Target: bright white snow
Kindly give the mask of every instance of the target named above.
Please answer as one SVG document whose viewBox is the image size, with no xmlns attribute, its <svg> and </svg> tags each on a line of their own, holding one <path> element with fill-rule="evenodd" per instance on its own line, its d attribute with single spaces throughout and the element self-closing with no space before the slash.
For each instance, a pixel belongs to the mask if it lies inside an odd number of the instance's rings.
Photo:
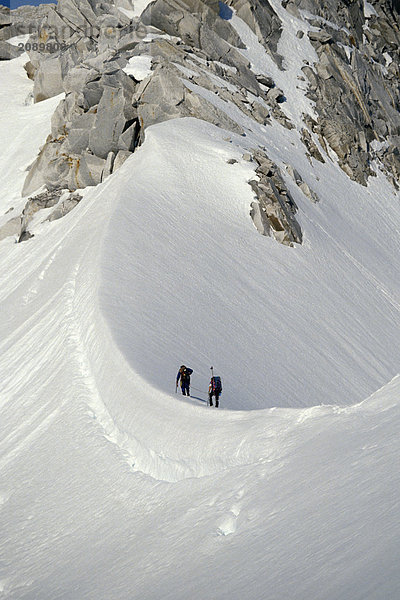
<svg viewBox="0 0 400 600">
<path fill-rule="evenodd" d="M 127 65 L 122 70 L 129 75 L 132 75 L 137 81 L 141 81 L 147 77 L 151 72 L 152 57 L 147 55 L 142 55 L 138 56 L 134 56 L 130 58 Z"/>
<path fill-rule="evenodd" d="M 247 137 L 237 136 L 193 119 L 166 122 L 148 129 L 145 142 L 117 173 L 96 188 L 86 189 L 81 203 L 63 219 L 35 227 L 35 238 L 18 245 L 11 237 L 0 242 L 0 412 L 0 597 L 15 600 L 156 600 L 205 600 L 311 600 L 379 600 L 400 594 L 398 536 L 399 475 L 395 467 L 399 454 L 400 381 L 399 372 L 399 197 L 380 174 L 365 188 L 351 182 L 333 161 L 309 164 L 297 133 L 278 126 L 261 127 L 240 117 Z M 48 134 L 50 118 L 59 98 L 32 106 L 23 102 L 31 89 L 19 59 L 0 64 L 0 132 L 9 143 L 1 145 L 1 211 L 18 201 L 27 167 Z M 289 249 L 257 233 L 248 214 L 254 165 L 243 160 L 242 153 L 260 143 L 282 168 L 290 161 L 322 201 L 314 206 L 288 178 L 306 239 L 303 246 Z M 204 401 L 211 363 L 223 378 L 222 411 L 206 408 Z M 183 361 L 193 367 L 193 398 L 188 402 L 173 393 L 176 370 Z"/>
</svg>

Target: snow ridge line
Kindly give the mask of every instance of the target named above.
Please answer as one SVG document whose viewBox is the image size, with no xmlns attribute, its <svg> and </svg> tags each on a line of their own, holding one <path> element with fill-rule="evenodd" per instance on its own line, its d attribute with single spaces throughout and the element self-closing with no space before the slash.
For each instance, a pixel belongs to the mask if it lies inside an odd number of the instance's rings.
<svg viewBox="0 0 400 600">
<path fill-rule="evenodd" d="M 66 287 L 65 310 L 66 321 L 69 332 L 68 343 L 72 347 L 79 372 L 77 379 L 82 381 L 85 391 L 80 393 L 80 400 L 86 404 L 106 439 L 117 447 L 132 470 L 141 473 L 159 481 L 175 482 L 180 480 L 198 476 L 192 467 L 162 455 L 147 447 L 130 433 L 120 430 L 102 398 L 91 364 L 88 346 L 99 347 L 99 340 L 95 340 L 95 323 L 104 320 L 98 312 L 94 318 L 94 306 L 97 306 L 97 286 L 95 281 L 85 281 L 83 286 L 79 286 L 78 279 L 79 273 L 91 273 L 83 268 L 84 252 L 83 257 L 76 265 L 71 278 Z M 87 331 L 83 333 L 81 323 L 88 324 Z M 78 313 L 81 319 L 75 318 Z M 89 338 L 89 344 L 84 340 Z"/>
<path fill-rule="evenodd" d="M 210 453 L 201 460 L 194 455 L 177 460 L 165 454 L 164 450 L 155 450 L 144 443 L 129 431 L 124 431 L 116 422 L 102 397 L 95 372 L 91 363 L 91 356 L 96 355 L 95 362 L 99 363 L 98 348 L 105 349 L 105 358 L 116 355 L 124 363 L 124 372 L 132 370 L 111 337 L 102 340 L 98 340 L 98 334 L 102 332 L 102 326 L 96 328 L 104 319 L 97 305 L 97 287 L 93 281 L 86 281 L 84 285 L 80 285 L 79 274 L 86 272 L 82 267 L 83 258 L 75 267 L 73 276 L 67 289 L 67 314 L 68 328 L 70 332 L 69 341 L 76 357 L 85 392 L 80 394 L 80 399 L 88 408 L 90 413 L 105 439 L 116 447 L 133 472 L 147 476 L 157 481 L 173 483 L 192 478 L 199 478 L 217 475 L 235 469 L 260 464 L 270 464 L 270 469 L 276 469 L 287 454 L 291 452 L 291 436 L 305 420 L 321 408 L 323 412 L 335 410 L 335 407 L 313 407 L 302 410 L 300 415 L 284 409 L 276 424 L 267 417 L 277 410 L 272 409 L 263 412 L 268 419 L 267 424 L 263 418 L 259 425 L 262 442 L 257 451 L 248 454 L 245 447 L 247 439 L 242 437 L 235 454 L 231 455 L 229 461 L 222 455 L 217 459 Z M 232 416 L 235 422 L 240 413 L 236 412 Z M 85 324 L 86 332 L 80 325 Z"/>
</svg>

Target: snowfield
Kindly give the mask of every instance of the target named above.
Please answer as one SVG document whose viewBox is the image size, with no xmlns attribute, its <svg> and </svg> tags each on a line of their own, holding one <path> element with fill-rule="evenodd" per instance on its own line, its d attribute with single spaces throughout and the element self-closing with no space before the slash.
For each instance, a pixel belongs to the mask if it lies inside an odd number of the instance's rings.
<svg viewBox="0 0 400 600">
<path fill-rule="evenodd" d="M 84 189 L 82 202 L 62 220 L 36 224 L 33 239 L 17 245 L 12 237 L 1 241 L 0 299 L 0 516 L 1 528 L 0 597 L 15 600 L 205 600 L 379 600 L 399 597 L 399 493 L 400 349 L 399 196 L 378 170 L 366 189 L 348 179 L 331 156 L 324 164 L 308 161 L 297 131 L 251 124 L 241 117 L 245 138 L 193 119 L 166 122 L 147 129 L 145 142 L 119 170 L 98 187 Z M 47 137 L 50 118 L 60 98 L 33 105 L 23 103 L 32 86 L 24 76 L 22 58 L 1 64 L 0 130 L 11 143 L 1 146 L 1 214 L 17 204 L 26 169 Z M 313 205 L 288 176 L 286 181 L 298 206 L 305 244 L 290 249 L 258 234 L 249 216 L 255 165 L 242 156 L 260 143 L 283 170 L 289 162 L 321 199 Z M 211 363 L 223 380 L 222 410 L 207 408 L 205 399 Z M 182 362 L 194 368 L 192 398 L 186 401 L 174 393 L 176 371 Z"/>
</svg>

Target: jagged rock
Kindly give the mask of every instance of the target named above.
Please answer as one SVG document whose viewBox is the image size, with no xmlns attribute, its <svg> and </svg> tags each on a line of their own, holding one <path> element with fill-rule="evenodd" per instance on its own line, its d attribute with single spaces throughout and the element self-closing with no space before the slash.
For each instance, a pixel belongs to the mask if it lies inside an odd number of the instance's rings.
<svg viewBox="0 0 400 600">
<path fill-rule="evenodd" d="M 83 152 L 81 155 L 76 157 L 72 155 L 69 157 L 70 165 L 66 182 L 69 190 L 75 190 L 99 184 L 102 179 L 102 174 L 105 164 L 105 160 L 88 152 Z"/>
<path fill-rule="evenodd" d="M 5 60 L 9 60 L 18 57 L 21 53 L 20 49 L 16 46 L 12 45 L 5 41 L 0 41 L 0 61 Z"/>
<path fill-rule="evenodd" d="M 156 0 L 143 12 L 143 22 L 131 20 L 117 8 L 124 1 L 60 0 L 58 6 L 47 8 L 32 40 L 61 40 L 66 46 L 54 53 L 31 51 L 26 71 L 34 81 L 36 101 L 63 91 L 67 94 L 53 116 L 51 133 L 27 176 L 24 191 L 30 193 L 44 185 L 51 189 L 66 187 L 70 189 L 98 183 L 118 168 L 143 140 L 147 126 L 169 119 L 190 116 L 206 120 L 222 128 L 244 134 L 240 126 L 224 112 L 224 102 L 237 107 L 246 117 L 264 125 L 272 118 L 288 128 L 294 127 L 279 106 L 285 99 L 284 91 L 276 88 L 272 79 L 264 74 L 254 75 L 247 60 L 237 49 L 245 47 L 229 22 L 232 11 L 214 0 Z M 398 86 L 400 54 L 400 19 L 389 0 L 373 1 L 375 14 L 371 13 L 364 28 L 363 0 L 286 0 L 281 4 L 298 19 L 306 19 L 313 27 L 308 36 L 317 52 L 318 61 L 303 66 L 304 77 L 309 81 L 308 97 L 315 102 L 315 119 L 306 114 L 301 135 L 309 157 L 324 162 L 318 143 L 329 157 L 335 152 L 341 167 L 350 177 L 364 185 L 373 173 L 370 167 L 372 159 L 379 159 L 394 183 L 399 174 L 400 94 Z M 251 209 L 263 228 L 285 243 L 301 242 L 301 232 L 294 217 L 296 209 L 276 166 L 258 156 L 258 200 Z M 230 0 L 229 4 L 252 29 L 280 68 L 283 60 L 276 51 L 281 32 L 281 21 L 268 0 Z M 122 71 L 131 56 L 152 56 L 152 74 L 139 83 Z M 147 32 L 157 33 L 152 24 L 171 36 L 167 39 L 143 39 Z M 296 185 L 314 202 L 316 194 L 300 179 Z M 383 146 L 371 144 L 374 139 L 388 142 L 385 150 L 373 150 Z M 200 94 L 200 87 L 209 91 L 208 101 Z"/>
<path fill-rule="evenodd" d="M 170 35 L 179 37 L 187 44 L 202 48 L 213 58 L 218 51 L 214 46 L 220 47 L 220 43 L 225 42 L 233 46 L 245 48 L 238 35 L 229 22 L 220 18 L 218 2 L 205 3 L 198 0 L 156 0 L 142 14 L 141 19 L 144 24 L 154 26 Z M 223 46 L 227 51 L 230 47 Z"/>
<path fill-rule="evenodd" d="M 90 111 L 76 116 L 73 120 L 68 130 L 67 136 L 65 141 L 64 148 L 67 153 L 80 154 L 89 148 L 89 137 L 91 129 L 94 127 L 96 120 L 96 115 L 93 109 Z"/>
<path fill-rule="evenodd" d="M 123 72 L 119 70 L 125 77 L 118 77 L 115 73 L 105 78 L 106 83 L 104 86 L 104 90 L 98 106 L 95 126 L 91 129 L 89 139 L 89 148 L 95 155 L 105 159 L 110 151 L 116 152 L 121 149 L 126 149 L 127 139 L 120 140 L 121 135 L 125 132 L 126 123 L 128 122 L 129 126 L 133 125 L 133 121 L 137 118 L 137 114 L 132 105 L 132 100 L 134 89 L 134 85 L 131 79 Z M 114 77 L 116 85 L 122 87 L 110 87 L 114 81 Z M 135 133 L 137 128 L 133 128 L 130 133 Z"/>
<path fill-rule="evenodd" d="M 31 33 L 32 30 L 37 30 L 40 24 L 46 16 L 49 13 L 54 10 L 55 4 L 41 4 L 38 6 L 34 6 L 24 5 L 10 11 L 10 9 L 4 6 L 0 6 L 0 40 L 7 40 L 13 37 Z"/>
<path fill-rule="evenodd" d="M 282 58 L 277 52 L 277 47 L 281 34 L 282 29 L 280 19 L 273 9 L 270 3 L 266 0 L 261 3 L 256 0 L 231 0 L 227 3 L 234 8 L 238 17 L 242 19 L 252 30 L 257 36 L 260 43 L 264 45 L 270 54 L 273 56 L 279 67 L 282 67 Z"/>
<path fill-rule="evenodd" d="M 261 219 L 262 234 L 266 236 L 266 231 L 272 231 L 275 239 L 279 242 L 285 245 L 291 245 L 302 242 L 302 233 L 299 225 L 294 217 L 293 210 L 294 201 L 289 194 L 281 194 L 272 180 L 267 185 L 253 180 L 249 182 L 257 197 L 259 206 L 258 213 L 254 208 L 254 202 L 252 206 L 252 213 L 256 218 L 257 222 Z"/>
<path fill-rule="evenodd" d="M 103 181 L 112 173 L 114 164 L 115 157 L 115 153 L 113 152 L 109 152 L 103 170 L 101 177 L 101 181 Z"/>
<path fill-rule="evenodd" d="M 310 156 L 322 163 L 326 162 L 325 161 L 316 144 L 313 140 L 311 134 L 307 129 L 303 128 L 301 131 L 301 139 L 304 144 L 309 152 Z M 335 141 L 335 147 L 337 143 L 340 149 L 340 141 Z M 333 139 L 331 136 L 330 143 Z M 332 135 L 336 134 L 332 131 Z M 326 136 L 326 131 L 325 134 Z"/>
<path fill-rule="evenodd" d="M 63 191 L 61 190 L 56 190 L 52 191 L 46 191 L 28 199 L 22 212 L 20 226 L 20 231 L 19 242 L 32 237 L 27 230 L 29 224 L 32 220 L 35 214 L 40 210 L 46 208 L 50 208 L 57 204 Z"/>
<path fill-rule="evenodd" d="M 258 74 L 260 75 L 256 75 L 256 78 L 259 83 L 269 88 L 271 88 L 275 87 L 275 84 L 272 78 L 262 74 Z"/>
<path fill-rule="evenodd" d="M 82 91 L 82 96 L 84 101 L 83 104 L 83 108 L 87 109 L 94 106 L 98 105 L 101 99 L 103 91 L 103 87 L 99 77 L 95 80 L 90 82 L 85 85 Z"/>
<path fill-rule="evenodd" d="M 240 126 L 222 111 L 200 96 L 188 90 L 185 93 L 185 101 L 184 105 L 188 115 L 181 115 L 184 116 L 192 116 L 209 122 L 224 129 L 243 135 L 244 131 Z"/>
<path fill-rule="evenodd" d="M 77 193 L 73 194 L 70 194 L 66 199 L 59 202 L 53 211 L 49 215 L 46 220 L 51 222 L 59 219 L 63 217 L 76 207 L 78 203 L 82 200 L 82 196 Z"/>
<path fill-rule="evenodd" d="M 260 151 L 256 151 L 253 156 L 258 165 L 256 170 L 259 180 L 251 180 L 249 183 L 256 195 L 257 201 L 252 203 L 250 214 L 257 229 L 262 235 L 273 235 L 276 240 L 285 245 L 293 245 L 293 243 L 302 243 L 302 234 L 300 226 L 294 216 L 297 211 L 297 207 L 285 184 L 277 166 L 264 154 Z"/>
<path fill-rule="evenodd" d="M 304 182 L 298 171 L 294 169 L 290 164 L 286 168 L 288 172 L 295 182 L 296 184 L 309 199 L 314 203 L 318 203 L 319 199 L 318 195 L 312 190 L 306 182 Z"/>
<path fill-rule="evenodd" d="M 29 62 L 25 63 L 24 68 L 26 72 L 28 77 L 30 80 L 34 80 L 35 70 L 36 72 L 36 70 L 31 61 L 27 61 Z"/>
<path fill-rule="evenodd" d="M 58 55 L 54 56 L 50 56 L 45 60 L 40 61 L 34 75 L 34 88 L 33 92 L 34 96 L 34 100 L 36 103 L 57 95 L 63 92 L 63 83 L 61 73 L 61 63 Z"/>
<path fill-rule="evenodd" d="M 332 35 L 329 33 L 325 31 L 309 31 L 308 34 L 309 39 L 320 44 L 324 44 L 328 43 L 332 41 Z"/>
<path fill-rule="evenodd" d="M 397 189 L 399 189 L 400 175 L 400 153 L 399 149 L 400 145 L 400 140 L 399 138 L 396 145 L 392 145 L 377 152 L 377 156 L 386 168 L 394 186 Z"/>
<path fill-rule="evenodd" d="M 340 166 L 354 180 L 364 185 L 374 173 L 370 166 L 374 154 L 369 144 L 374 139 L 392 139 L 400 130 L 400 95 L 398 86 L 393 84 L 398 77 L 398 65 L 400 58 L 400 20 L 386 1 L 374 4 L 374 10 L 368 18 L 368 27 L 364 27 L 364 6 L 361 0 L 350 2 L 335 0 L 331 3 L 321 3 L 314 0 L 291 0 L 290 4 L 311 14 L 321 17 L 324 21 L 309 17 L 312 24 L 325 29 L 308 34 L 319 54 L 319 61 L 315 65 L 315 71 L 306 65 L 303 70 L 310 83 L 308 96 L 315 102 L 318 119 L 318 134 L 321 144 L 327 143 L 337 154 Z M 388 69 L 384 54 L 390 46 L 391 63 Z M 392 167 L 385 164 L 389 174 Z"/>
<path fill-rule="evenodd" d="M 250 215 L 256 228 L 261 235 L 268 236 L 270 235 L 271 229 L 266 209 L 259 201 L 251 202 L 250 209 Z"/>
<path fill-rule="evenodd" d="M 49 175 L 52 185 L 54 179 L 54 185 L 50 186 L 54 188 L 57 187 L 58 175 L 57 169 L 54 174 L 56 164 L 58 166 L 60 142 L 55 142 L 50 144 L 46 143 L 30 168 L 22 190 L 22 196 L 26 196 L 34 192 L 46 184 L 47 180 L 49 180 Z M 68 169 L 67 164 L 66 167 Z"/>
<path fill-rule="evenodd" d="M 251 112 L 252 116 L 255 120 L 263 125 L 267 125 L 270 115 L 269 111 L 267 107 L 258 102 L 254 102 L 252 105 L 252 109 Z"/>
<path fill-rule="evenodd" d="M 68 181 L 71 179 L 69 175 L 71 170 L 76 170 L 76 160 L 62 152 L 62 139 L 48 141 L 42 149 L 30 169 L 22 190 L 22 195 L 25 196 L 34 192 L 45 185 L 49 190 L 54 190 L 60 187 L 68 187 Z"/>
<path fill-rule="evenodd" d="M 68 69 L 65 74 L 63 78 L 63 88 L 66 93 L 73 92 L 81 93 L 82 91 L 89 82 L 93 82 L 94 80 L 99 79 L 99 75 L 97 70 L 84 65 L 80 65 L 78 66 L 74 66 Z M 90 104 L 91 107 L 94 104 Z M 98 101 L 94 103 L 95 105 Z"/>
<path fill-rule="evenodd" d="M 270 89 L 267 94 L 267 97 L 270 102 L 274 102 L 281 103 L 285 101 L 285 96 L 283 92 L 283 91 L 278 88 L 274 87 L 275 88 Z"/>
<path fill-rule="evenodd" d="M 124 163 L 131 155 L 130 151 L 120 150 L 116 155 L 114 160 L 112 172 L 114 172 L 120 168 Z"/>
<path fill-rule="evenodd" d="M 96 24 L 97 16 L 93 9 L 95 2 L 91 5 L 88 0 L 79 0 L 79 4 L 74 2 L 73 0 L 58 0 L 57 12 L 68 22 L 70 23 L 78 29 L 83 30 L 88 27 L 88 25 L 94 28 Z"/>
<path fill-rule="evenodd" d="M 223 128 L 242 134 L 243 130 L 222 111 L 200 96 L 194 93 L 193 89 L 188 89 L 188 84 L 185 85 L 174 70 L 160 65 L 151 77 L 144 80 L 140 83 L 135 92 L 134 101 L 138 113 L 139 121 L 144 129 L 156 123 L 175 118 L 191 116 L 205 120 Z"/>
<path fill-rule="evenodd" d="M 20 243 L 28 240 L 34 237 L 34 236 L 35 235 L 28 231 L 23 231 L 20 235 L 18 239 L 18 243 Z"/>
<path fill-rule="evenodd" d="M 140 127 L 137 118 L 133 122 L 127 121 L 125 125 L 125 129 L 120 136 L 119 141 L 119 149 L 128 151 L 133 152 L 137 142 Z"/>
</svg>

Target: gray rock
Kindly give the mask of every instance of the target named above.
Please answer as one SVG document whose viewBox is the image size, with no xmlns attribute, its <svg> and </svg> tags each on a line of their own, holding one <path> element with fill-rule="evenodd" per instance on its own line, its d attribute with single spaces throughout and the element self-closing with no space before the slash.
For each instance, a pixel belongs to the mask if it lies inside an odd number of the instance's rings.
<svg viewBox="0 0 400 600">
<path fill-rule="evenodd" d="M 103 86 L 101 82 L 99 76 L 98 81 L 91 81 L 85 85 L 82 91 L 82 95 L 84 99 L 84 108 L 88 109 L 89 108 L 98 105 L 101 99 L 103 92 Z"/>
<path fill-rule="evenodd" d="M 21 54 L 21 50 L 16 46 L 12 45 L 5 41 L 0 41 L 0 61 L 6 60 L 10 60 L 17 57 Z"/>
<path fill-rule="evenodd" d="M 272 78 L 272 77 L 267 76 L 262 74 L 258 74 L 257 76 L 256 74 L 256 78 L 259 83 L 269 88 L 271 88 L 275 87 L 275 84 Z"/>
<path fill-rule="evenodd" d="M 114 164 L 115 156 L 114 152 L 109 152 L 103 170 L 101 178 L 102 182 L 103 181 L 112 173 Z"/>
<path fill-rule="evenodd" d="M 126 146 L 126 141 L 120 141 L 120 137 L 124 132 L 126 122 L 136 118 L 136 113 L 132 106 L 132 98 L 127 97 L 124 89 L 112 87 L 106 85 L 98 107 L 95 126 L 91 129 L 89 137 L 89 148 L 95 155 L 105 159 L 110 151 L 116 152 L 121 149 L 127 149 L 120 146 Z"/>
<path fill-rule="evenodd" d="M 217 48 L 224 47 L 226 51 L 230 48 L 223 43 L 242 48 L 245 48 L 237 33 L 228 21 L 222 20 L 219 16 L 219 8 L 218 3 L 214 2 L 207 3 L 196 0 L 157 0 L 146 8 L 141 17 L 142 22 L 146 25 L 152 25 L 171 35 L 181 38 L 184 43 L 204 49 L 213 59 L 216 54 L 222 55 Z"/>
<path fill-rule="evenodd" d="M 265 125 L 268 123 L 270 115 L 268 108 L 258 102 L 254 102 L 252 105 L 252 109 L 251 113 L 253 118 L 258 122 L 263 125 Z"/>
<path fill-rule="evenodd" d="M 120 150 L 126 150 L 132 152 L 134 151 L 137 141 L 139 130 L 139 126 L 138 121 L 136 118 L 132 123 L 128 122 L 126 123 L 125 127 L 128 126 L 122 133 L 120 136 L 118 145 Z"/>
<path fill-rule="evenodd" d="M 310 133 L 307 129 L 303 128 L 301 131 L 301 138 L 308 151 L 310 156 L 322 163 L 326 162 L 325 161 Z M 334 143 L 334 145 L 340 151 L 341 147 L 339 138 L 337 138 L 337 133 L 334 129 L 330 129 L 330 134 L 327 133 L 329 129 L 325 129 L 324 135 L 330 138 L 330 142 Z M 327 128 L 329 125 L 327 122 Z M 333 139 L 335 135 L 335 141 Z"/>
<path fill-rule="evenodd" d="M 124 163 L 131 155 L 131 152 L 123 150 L 119 150 L 116 155 L 113 166 L 113 172 L 114 172 L 120 168 Z"/>
<path fill-rule="evenodd" d="M 21 217 L 20 237 L 19 241 L 24 241 L 20 239 L 27 230 L 28 226 L 36 213 L 40 210 L 53 207 L 59 200 L 63 190 L 55 190 L 53 191 L 46 191 L 28 199 L 23 210 Z"/>
<path fill-rule="evenodd" d="M 34 237 L 34 234 L 26 230 L 21 233 L 18 239 L 18 243 L 20 243 L 28 240 Z"/>
<path fill-rule="evenodd" d="M 333 39 L 331 34 L 325 31 L 310 31 L 309 33 L 308 31 L 308 36 L 311 41 L 317 42 L 320 44 L 326 44 L 332 41 L 332 39 Z"/>
<path fill-rule="evenodd" d="M 99 77 L 98 71 L 90 67 L 86 67 L 85 65 L 81 65 L 77 66 L 73 66 L 67 70 L 63 78 L 63 88 L 66 93 L 72 92 L 81 93 L 82 91 L 88 83 L 93 81 Z M 99 103 L 97 101 L 95 104 Z"/>
<path fill-rule="evenodd" d="M 267 94 L 267 97 L 270 102 L 274 102 L 281 103 L 285 101 L 286 99 L 283 91 L 278 88 L 274 87 L 274 88 L 270 89 Z"/>
<path fill-rule="evenodd" d="M 61 63 L 58 55 L 54 56 L 50 56 L 40 62 L 38 67 L 35 72 L 34 79 L 34 100 L 36 103 L 57 95 L 63 92 L 63 84 L 61 72 Z"/>
<path fill-rule="evenodd" d="M 21 227 L 21 217 L 17 216 L 19 217 L 14 217 L 6 222 L 4 225 L 0 226 L 0 241 L 8 237 L 13 236 L 20 235 Z"/>
<path fill-rule="evenodd" d="M 256 170 L 259 180 L 251 180 L 249 183 L 256 195 L 257 200 L 251 204 L 250 214 L 257 229 L 263 235 L 273 235 L 278 242 L 287 245 L 292 245 L 296 243 L 302 243 L 302 234 L 300 226 L 295 218 L 297 207 L 286 186 L 278 168 L 264 153 L 259 150 L 253 153 L 254 159 L 259 165 Z"/>
<path fill-rule="evenodd" d="M 105 164 L 105 160 L 88 152 L 84 152 L 79 156 L 70 156 L 69 159 L 72 163 L 68 173 L 67 184 L 69 190 L 74 190 L 96 185 L 100 183 L 102 179 L 102 175 Z"/>
<path fill-rule="evenodd" d="M 261 3 L 256 0 L 232 0 L 231 5 L 236 10 L 236 14 L 248 25 L 257 36 L 261 44 L 263 44 L 279 66 L 282 67 L 282 58 L 277 52 L 277 47 L 281 34 L 282 29 L 280 20 L 270 4 L 267 0 Z"/>
<path fill-rule="evenodd" d="M 61 17 L 78 29 L 83 30 L 87 29 L 89 26 L 95 28 L 97 16 L 93 9 L 95 7 L 95 3 L 91 5 L 88 0 L 79 0 L 79 2 L 74 2 L 74 0 L 58 0 L 57 11 Z"/>
<path fill-rule="evenodd" d="M 15 36 L 18 36 L 30 33 L 35 30 L 36 31 L 47 14 L 54 10 L 55 4 L 42 4 L 38 6 L 32 6 L 26 5 L 10 11 L 9 9 L 4 6 L 0 6 L 0 40 L 7 40 Z"/>
<path fill-rule="evenodd" d="M 66 199 L 59 202 L 53 211 L 49 215 L 46 220 L 51 222 L 60 219 L 73 210 L 82 199 L 82 195 L 75 193 L 69 195 Z"/>
<path fill-rule="evenodd" d="M 307 197 L 311 200 L 311 202 L 315 203 L 319 202 L 319 198 L 317 194 L 310 188 L 306 182 L 303 181 L 298 184 L 299 187 L 305 195 Z"/>
<path fill-rule="evenodd" d="M 267 236 L 271 236 L 271 228 L 267 213 L 265 206 L 258 201 L 253 201 L 250 206 L 250 215 L 256 228 L 261 235 Z"/>
</svg>

